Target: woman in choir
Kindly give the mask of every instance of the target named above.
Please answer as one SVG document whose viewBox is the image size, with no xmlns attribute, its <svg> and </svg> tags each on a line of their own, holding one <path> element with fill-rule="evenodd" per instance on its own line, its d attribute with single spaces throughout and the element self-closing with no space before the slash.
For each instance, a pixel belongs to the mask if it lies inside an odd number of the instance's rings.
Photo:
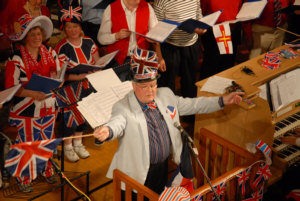
<svg viewBox="0 0 300 201">
<path fill-rule="evenodd" d="M 60 68 L 59 60 L 56 53 L 51 47 L 47 47 L 42 44 L 43 40 L 50 38 L 53 30 L 53 25 L 50 19 L 45 16 L 39 16 L 33 19 L 30 15 L 26 14 L 22 17 L 23 20 L 19 22 L 22 26 L 22 30 L 21 34 L 17 34 L 10 39 L 21 44 L 19 49 L 15 51 L 13 55 L 8 60 L 5 67 L 5 87 L 8 88 L 18 84 L 23 84 L 19 91 L 15 94 L 14 101 L 10 110 L 9 119 L 10 126 L 16 126 L 18 130 L 18 134 L 16 139 L 16 143 L 45 140 L 55 138 L 54 129 L 57 112 L 56 102 L 54 97 L 50 97 L 40 91 L 35 91 L 25 88 L 34 73 L 43 76 L 55 78 Z M 33 188 L 30 181 L 35 178 L 25 176 L 16 178 L 20 183 L 20 189 L 24 192 L 31 192 Z M 55 183 L 57 179 L 54 174 L 51 163 L 49 161 L 43 173 L 49 183 Z"/>
<path fill-rule="evenodd" d="M 57 44 L 55 49 L 59 56 L 59 59 L 62 64 L 69 62 L 65 78 L 65 85 L 69 84 L 77 80 L 81 80 L 85 78 L 88 73 L 74 74 L 69 74 L 68 71 L 78 65 L 83 63 L 93 65 L 99 58 L 98 48 L 90 37 L 85 37 L 81 27 L 81 7 L 79 6 L 79 2 L 74 0 L 71 5 L 71 9 L 70 9 L 68 1 L 60 2 L 65 4 L 60 4 L 61 8 L 61 13 L 60 19 L 62 23 L 64 34 L 65 32 L 66 37 Z M 65 140 L 64 153 L 67 159 L 71 162 L 76 162 L 81 158 L 85 158 L 89 157 L 89 152 L 85 148 L 82 143 L 82 138 L 78 137 L 73 139 Z M 64 115 L 65 115 L 64 120 L 68 119 L 64 127 L 64 136 L 72 136 L 70 135 L 78 136 L 82 136 L 84 130 L 86 126 L 86 123 L 79 125 L 73 121 L 69 120 L 75 116 L 69 112 L 65 112 Z M 62 12 L 67 11 L 69 12 Z"/>
</svg>

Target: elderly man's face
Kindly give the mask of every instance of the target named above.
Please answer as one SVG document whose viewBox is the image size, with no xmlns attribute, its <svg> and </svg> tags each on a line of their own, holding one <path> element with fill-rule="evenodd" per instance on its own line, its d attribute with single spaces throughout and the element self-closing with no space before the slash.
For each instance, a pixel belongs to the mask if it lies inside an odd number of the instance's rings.
<svg viewBox="0 0 300 201">
<path fill-rule="evenodd" d="M 133 82 L 133 89 L 135 93 L 136 96 L 140 102 L 144 103 L 148 103 L 154 100 L 155 96 L 156 96 L 157 86 L 157 80 L 154 80 L 152 81 L 140 83 Z"/>
</svg>

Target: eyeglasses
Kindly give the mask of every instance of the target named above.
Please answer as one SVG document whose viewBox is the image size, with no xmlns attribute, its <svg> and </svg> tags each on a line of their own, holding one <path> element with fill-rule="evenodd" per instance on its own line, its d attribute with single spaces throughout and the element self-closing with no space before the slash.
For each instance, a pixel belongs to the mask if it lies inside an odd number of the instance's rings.
<svg viewBox="0 0 300 201">
<path fill-rule="evenodd" d="M 157 83 L 153 83 L 149 85 L 145 84 L 138 84 L 137 82 L 136 87 L 137 85 L 140 89 L 145 90 L 149 89 L 148 88 L 152 89 L 156 89 L 157 87 Z"/>
</svg>

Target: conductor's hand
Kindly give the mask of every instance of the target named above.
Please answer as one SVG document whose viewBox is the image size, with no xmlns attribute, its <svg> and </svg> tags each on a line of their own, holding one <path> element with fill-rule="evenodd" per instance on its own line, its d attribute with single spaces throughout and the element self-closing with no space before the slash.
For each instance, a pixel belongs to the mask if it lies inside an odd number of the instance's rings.
<svg viewBox="0 0 300 201">
<path fill-rule="evenodd" d="M 107 126 L 102 126 L 104 127 L 97 128 L 94 132 L 94 134 L 93 132 L 95 138 L 102 142 L 106 140 L 109 136 L 109 130 Z"/>
<path fill-rule="evenodd" d="M 223 100 L 225 106 L 226 105 L 238 104 L 242 101 L 242 97 L 240 96 L 242 96 L 246 93 L 242 92 L 231 92 L 233 93 L 229 93 L 228 95 L 223 96 Z"/>
<path fill-rule="evenodd" d="M 115 34 L 116 41 L 117 40 L 121 40 L 130 36 L 131 32 L 125 29 L 121 29 L 120 31 Z"/>
</svg>

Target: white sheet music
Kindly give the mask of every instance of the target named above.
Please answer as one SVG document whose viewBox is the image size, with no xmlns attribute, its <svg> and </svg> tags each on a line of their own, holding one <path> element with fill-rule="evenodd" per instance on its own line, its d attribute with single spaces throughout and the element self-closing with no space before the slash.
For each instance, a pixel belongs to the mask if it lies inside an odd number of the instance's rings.
<svg viewBox="0 0 300 201">
<path fill-rule="evenodd" d="M 120 80 L 113 70 L 114 69 L 106 69 L 108 70 L 98 71 L 96 72 L 88 75 L 86 76 L 89 81 L 96 90 L 96 91 L 100 91 L 111 87 L 111 86 L 121 84 L 121 82 Z"/>
<path fill-rule="evenodd" d="M 130 30 L 131 32 L 148 38 L 152 40 L 160 42 L 164 42 L 169 35 L 177 28 L 177 25 L 168 23 L 161 21 L 159 21 L 154 27 L 150 29 L 148 33 L 145 35 L 138 33 L 134 31 Z"/>
<path fill-rule="evenodd" d="M 112 89 L 116 95 L 117 95 L 119 99 L 122 99 L 131 89 L 132 91 L 132 83 L 131 81 L 127 81 L 125 82 L 124 82 L 121 84 L 114 86 Z"/>
<path fill-rule="evenodd" d="M 22 84 L 17 84 L 19 85 L 16 85 L 10 88 L 4 90 L 0 92 L 0 103 L 1 105 L 11 100 L 12 98 L 19 89 L 20 89 L 21 85 Z"/>
<path fill-rule="evenodd" d="M 281 75 L 274 79 L 270 82 L 270 92 L 273 105 L 274 111 L 278 111 L 279 110 L 283 107 L 294 101 L 299 100 L 300 100 L 300 87 L 299 83 L 300 75 L 300 69 L 298 68 L 294 70 Z"/>
<path fill-rule="evenodd" d="M 213 13 L 205 16 L 198 21 L 200 21 L 205 23 L 211 26 L 215 25 L 215 24 L 222 12 L 221 11 L 217 11 Z"/>
<path fill-rule="evenodd" d="M 200 90 L 201 91 L 205 91 L 217 94 L 224 94 L 226 92 L 226 88 L 230 86 L 231 85 L 233 80 L 227 78 L 216 76 L 215 76 L 208 78 L 208 79 L 205 84 L 204 84 Z"/>
<path fill-rule="evenodd" d="M 260 97 L 265 100 L 267 100 L 267 88 L 266 84 L 260 86 L 259 87 L 261 90 L 259 94 L 259 98 Z"/>
<path fill-rule="evenodd" d="M 255 19 L 259 17 L 263 11 L 267 3 L 267 0 L 263 0 L 259 1 L 247 2 L 243 3 L 243 4 L 239 12 L 236 17 L 240 21 L 244 21 L 252 19 Z"/>
<path fill-rule="evenodd" d="M 105 55 L 100 58 L 95 64 L 95 65 L 101 67 L 105 67 L 108 63 L 109 65 L 109 63 L 115 56 L 119 51 L 120 50 L 117 50 L 113 52 Z"/>
<path fill-rule="evenodd" d="M 97 92 L 98 93 L 93 93 L 86 97 L 81 100 L 83 101 L 78 102 L 78 109 L 92 127 L 95 128 L 108 122 L 111 116 L 111 113 L 113 105 L 122 98 L 130 91 L 132 90 L 132 87 L 131 82 L 127 81 L 117 85 L 115 85 Z"/>
</svg>

